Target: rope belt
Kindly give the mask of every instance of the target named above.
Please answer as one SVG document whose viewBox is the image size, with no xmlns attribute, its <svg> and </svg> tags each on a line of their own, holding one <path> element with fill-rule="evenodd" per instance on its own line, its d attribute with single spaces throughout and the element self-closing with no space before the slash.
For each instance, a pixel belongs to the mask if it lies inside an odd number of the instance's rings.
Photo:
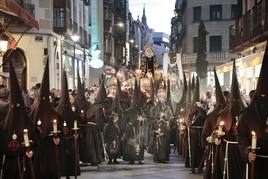
<svg viewBox="0 0 268 179">
<path fill-rule="evenodd" d="M 229 172 L 228 157 L 228 150 L 229 144 L 233 144 L 236 145 L 239 143 L 234 141 L 229 141 L 224 139 L 225 143 L 226 141 L 225 153 L 224 164 L 223 179 L 225 179 L 226 173 L 227 175 L 227 179 L 229 179 Z"/>
<path fill-rule="evenodd" d="M 87 122 L 87 124 L 94 125 L 96 126 L 97 124 L 93 122 Z"/>
<path fill-rule="evenodd" d="M 268 155 L 256 155 L 256 157 L 267 159 L 268 159 Z"/>
<path fill-rule="evenodd" d="M 204 127 L 202 126 L 190 126 L 190 128 L 198 129 L 202 129 Z"/>
</svg>

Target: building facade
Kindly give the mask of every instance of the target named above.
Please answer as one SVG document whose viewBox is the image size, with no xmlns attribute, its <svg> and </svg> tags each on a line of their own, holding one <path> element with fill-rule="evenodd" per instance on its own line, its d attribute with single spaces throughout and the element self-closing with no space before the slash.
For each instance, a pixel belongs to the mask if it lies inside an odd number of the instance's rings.
<svg viewBox="0 0 268 179">
<path fill-rule="evenodd" d="M 181 13 L 182 21 L 181 33 L 178 34 L 183 35 L 178 39 L 181 39 L 181 43 L 182 59 L 183 69 L 189 74 L 196 71 L 197 46 L 198 28 L 201 19 L 204 23 L 205 27 L 208 34 L 206 39 L 207 49 L 208 72 L 208 84 L 213 84 L 213 76 L 212 71 L 214 67 L 224 63 L 235 57 L 229 52 L 229 36 L 228 34 L 229 26 L 234 24 L 235 20 L 238 15 L 237 10 L 237 0 L 228 0 L 224 1 L 218 0 L 202 0 L 198 1 L 194 0 L 183 0 L 178 3 L 180 3 L 179 7 L 177 11 Z"/>
<path fill-rule="evenodd" d="M 230 51 L 242 57 L 237 60 L 238 77 L 240 81 L 244 82 L 239 84 L 243 92 L 247 94 L 252 90 L 256 88 L 257 83 L 262 61 L 268 59 L 263 59 L 264 51 L 266 47 L 266 42 L 268 38 L 268 2 L 265 0 L 238 0 L 238 17 L 235 21 L 235 24 L 229 27 L 230 43 Z M 225 64 L 218 67 L 217 71 L 221 77 L 223 85 L 227 87 L 231 84 L 228 80 L 231 74 L 231 64 Z"/>
<path fill-rule="evenodd" d="M 26 89 L 29 89 L 37 83 L 41 82 L 45 59 L 49 58 L 50 72 L 50 87 L 58 89 L 60 88 L 61 73 L 64 68 L 67 72 L 69 88 L 75 88 L 77 83 L 77 73 L 79 73 L 87 87 L 89 83 L 89 56 L 90 36 L 88 30 L 90 23 L 90 16 L 88 15 L 90 11 L 90 1 L 86 0 L 82 1 L 76 0 L 48 0 L 44 1 L 40 0 L 17 0 L 16 2 L 22 7 L 26 7 L 39 24 L 39 30 L 31 29 L 26 31 L 22 28 L 20 28 L 20 24 L 16 22 L 12 22 L 8 27 L 8 31 L 11 32 L 14 37 L 17 41 L 21 39 L 16 47 L 22 50 L 26 57 L 25 66 L 27 73 L 24 79 L 26 85 Z M 72 38 L 73 35 L 79 36 L 79 40 L 75 42 Z M 7 2 L 15 1 L 11 0 Z"/>
</svg>

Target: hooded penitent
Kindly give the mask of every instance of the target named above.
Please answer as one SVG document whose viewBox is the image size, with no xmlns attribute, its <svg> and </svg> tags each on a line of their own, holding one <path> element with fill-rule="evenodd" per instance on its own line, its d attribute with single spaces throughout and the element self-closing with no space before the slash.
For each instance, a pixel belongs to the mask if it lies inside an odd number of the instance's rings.
<svg viewBox="0 0 268 179">
<path fill-rule="evenodd" d="M 233 69 L 232 80 L 231 91 L 230 100 L 230 104 L 232 115 L 232 116 L 236 117 L 246 108 L 246 104 L 242 99 L 240 93 L 239 83 L 238 82 L 236 70 L 236 64 L 234 59 L 233 64 Z"/>
<path fill-rule="evenodd" d="M 121 112 L 120 102 L 122 94 L 121 88 L 121 84 L 119 80 L 120 79 L 117 79 L 116 90 L 115 99 L 114 97 L 113 104 L 113 108 L 114 112 L 119 113 Z"/>
<path fill-rule="evenodd" d="M 37 127 L 39 134 L 40 137 L 45 137 L 49 135 L 52 130 L 53 126 L 53 120 L 57 119 L 58 123 L 59 123 L 59 115 L 56 113 L 51 105 L 49 97 L 50 93 L 49 80 L 49 60 L 47 59 L 46 65 L 44 71 L 42 82 L 40 90 L 39 98 L 38 98 L 31 115 L 33 117 L 33 121 Z"/>
<path fill-rule="evenodd" d="M 61 97 L 58 105 L 56 108 L 56 110 L 60 116 L 61 116 L 62 120 L 61 126 L 63 127 L 63 131 L 65 135 L 71 135 L 72 131 L 71 131 L 74 125 L 74 120 L 77 120 L 77 117 L 72 110 L 69 97 L 68 88 L 67 77 L 66 72 L 67 71 L 63 70 L 61 84 Z"/>
<path fill-rule="evenodd" d="M 77 72 L 78 76 L 77 83 L 77 95 L 75 99 L 74 100 L 74 104 L 73 104 L 75 108 L 76 112 L 81 113 L 82 109 L 85 113 L 89 105 L 88 101 L 86 100 L 85 93 L 80 77 L 79 72 Z"/>
<path fill-rule="evenodd" d="M 237 77 L 235 60 L 233 63 L 232 81 L 231 86 L 231 92 L 229 102 L 225 109 L 224 110 L 221 114 L 218 122 L 223 121 L 224 121 L 224 125 L 227 131 L 229 131 L 231 128 L 234 122 L 233 120 L 237 117 L 238 117 L 241 112 L 246 108 L 246 104 L 242 99 L 240 93 L 239 85 Z"/>
<path fill-rule="evenodd" d="M 9 67 L 10 75 L 9 82 L 10 86 L 9 107 L 8 113 L 5 120 L 4 127 L 4 139 L 3 143 L 4 147 L 4 153 L 7 155 L 12 155 L 17 156 L 23 154 L 25 148 L 24 148 L 22 144 L 24 141 L 23 135 L 24 129 L 28 129 L 29 138 L 34 140 L 33 142 L 37 143 L 36 139 L 36 136 L 32 121 L 30 119 L 26 111 L 22 94 L 13 66 L 11 62 L 9 62 Z"/>
<path fill-rule="evenodd" d="M 170 107 L 172 111 L 174 109 L 172 108 L 171 95 L 170 82 L 169 78 L 167 81 L 167 85 L 166 94 L 167 94 L 166 99 L 166 105 Z"/>
<path fill-rule="evenodd" d="M 132 105 L 136 105 L 139 106 L 140 98 L 140 92 L 137 79 L 135 79 L 134 89 L 133 94 L 133 100 Z"/>
<path fill-rule="evenodd" d="M 98 93 L 93 104 L 91 106 L 87 112 L 86 117 L 87 115 L 87 119 L 89 119 L 95 115 L 96 110 L 98 110 L 100 108 L 104 107 L 105 101 L 107 98 L 107 93 L 106 93 L 104 77 L 101 77 L 100 80 L 100 86 L 98 90 Z"/>
<path fill-rule="evenodd" d="M 71 107 L 68 90 L 67 75 L 65 70 L 63 70 L 61 82 L 61 97 L 58 105 L 56 108 L 56 110 L 61 117 L 62 119 L 61 124 L 63 135 L 63 139 L 61 140 L 60 151 L 60 158 L 61 176 L 74 176 L 76 170 L 78 175 L 80 174 L 79 166 L 78 162 L 79 158 L 75 158 L 75 155 L 78 156 L 78 149 L 76 152 L 74 145 L 75 145 L 74 141 L 73 132 L 74 124 L 74 120 L 78 121 L 78 118 L 72 110 Z M 77 170 L 74 169 L 77 167 Z"/>
<path fill-rule="evenodd" d="M 255 93 L 253 99 L 253 101 L 258 100 L 264 100 L 268 101 L 268 83 L 267 79 L 268 75 L 268 44 L 267 46 L 264 55 L 262 63 L 262 67 L 261 68 L 259 77 L 258 82 Z"/>
<path fill-rule="evenodd" d="M 105 87 L 105 81 L 103 76 L 100 80 L 100 85 L 98 93 L 94 103 L 104 103 L 104 102 L 107 97 L 107 95 Z"/>
</svg>

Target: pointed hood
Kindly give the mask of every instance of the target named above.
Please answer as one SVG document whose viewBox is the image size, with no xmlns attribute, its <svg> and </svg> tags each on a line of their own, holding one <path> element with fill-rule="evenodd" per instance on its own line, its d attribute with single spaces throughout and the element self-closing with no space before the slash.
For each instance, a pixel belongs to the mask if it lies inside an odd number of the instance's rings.
<svg viewBox="0 0 268 179">
<path fill-rule="evenodd" d="M 64 69 L 62 73 L 61 86 L 61 95 L 58 106 L 57 106 L 55 110 L 56 110 L 62 119 L 61 125 L 64 129 L 63 128 L 64 132 L 65 135 L 69 135 L 71 134 L 71 130 L 73 127 L 73 123 L 76 118 L 77 121 L 77 117 L 75 114 L 72 110 L 70 102 L 68 90 L 67 75 L 65 70 Z"/>
<path fill-rule="evenodd" d="M 25 107 L 23 98 L 22 94 L 12 63 L 11 59 L 7 59 L 9 62 L 9 69 L 10 75 L 9 82 L 10 86 L 9 107 L 8 113 L 4 122 L 4 133 L 3 131 L 4 139 L 3 143 L 4 149 L 4 153 L 10 155 L 19 155 L 23 153 L 25 148 L 21 145 L 24 141 L 23 134 L 24 129 L 28 129 L 29 138 L 34 140 L 34 142 L 38 142 L 36 140 L 36 136 L 33 124 L 28 115 Z M 15 52 L 11 52 L 11 53 L 10 57 L 14 55 Z"/>
<path fill-rule="evenodd" d="M 236 68 L 236 64 L 234 59 L 233 64 L 232 82 L 231 86 L 230 103 L 231 111 L 233 116 L 237 116 L 246 108 L 246 104 L 242 99 L 240 93 L 239 83 L 237 77 Z"/>
<path fill-rule="evenodd" d="M 139 106 L 140 97 L 140 93 L 137 79 L 135 79 L 134 89 L 133 96 L 133 105 L 138 105 Z"/>
<path fill-rule="evenodd" d="M 193 75 L 191 84 L 191 88 L 194 93 L 195 85 L 196 85 L 195 76 Z"/>
<path fill-rule="evenodd" d="M 229 102 L 227 106 L 225 108 L 220 115 L 218 119 L 218 123 L 222 121 L 224 121 L 224 125 L 228 133 L 229 130 L 230 131 L 234 119 L 239 116 L 240 113 L 246 108 L 246 104 L 245 103 L 242 99 L 240 95 L 239 85 L 237 77 L 235 60 L 234 59 L 233 64 L 232 81 L 231 88 L 231 92 Z"/>
<path fill-rule="evenodd" d="M 37 127 L 39 134 L 41 138 L 48 136 L 52 130 L 53 124 L 53 120 L 55 119 L 57 120 L 59 124 L 59 116 L 54 110 L 50 102 L 49 96 L 50 91 L 49 80 L 49 60 L 47 57 L 46 65 L 44 71 L 43 77 L 40 89 L 39 97 L 37 102 L 31 114 L 32 120 Z"/>
<path fill-rule="evenodd" d="M 81 82 L 80 75 L 79 76 L 79 71 L 77 71 L 78 78 L 77 81 L 77 94 L 74 100 L 74 104 L 73 104 L 75 108 L 77 113 L 80 113 L 82 109 L 85 113 L 86 112 L 89 105 L 88 101 L 86 100 L 85 93 L 83 86 Z"/>
<path fill-rule="evenodd" d="M 107 97 L 107 95 L 105 87 L 105 81 L 103 76 L 101 80 L 100 78 L 100 85 L 97 96 L 95 100 L 95 103 L 103 103 Z"/>
<path fill-rule="evenodd" d="M 255 93 L 253 100 L 255 101 L 256 99 L 265 98 L 267 101 L 268 97 L 268 81 L 267 83 L 268 77 L 268 43 L 267 43 L 265 51 L 263 58 L 262 64 L 261 68 L 257 85 Z"/>
<path fill-rule="evenodd" d="M 199 102 L 200 100 L 200 92 L 199 81 L 199 77 L 196 77 L 196 83 L 194 88 L 193 101 L 194 102 Z"/>
<path fill-rule="evenodd" d="M 215 85 L 215 89 L 216 101 L 217 105 L 222 105 L 226 103 L 225 98 L 222 91 L 219 81 L 216 71 L 215 67 L 214 69 L 214 73 Z"/>
<path fill-rule="evenodd" d="M 120 101 L 122 94 L 121 88 L 121 84 L 118 78 L 117 77 L 116 92 L 115 97 L 113 101 L 113 111 L 117 113 L 120 113 Z"/>
</svg>

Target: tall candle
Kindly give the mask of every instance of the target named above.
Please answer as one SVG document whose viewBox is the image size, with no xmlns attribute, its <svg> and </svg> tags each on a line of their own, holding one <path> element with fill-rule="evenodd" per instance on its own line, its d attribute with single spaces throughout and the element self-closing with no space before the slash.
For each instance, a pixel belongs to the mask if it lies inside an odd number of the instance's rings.
<svg viewBox="0 0 268 179">
<path fill-rule="evenodd" d="M 254 150 L 256 149 L 257 143 L 257 137 L 255 132 L 253 130 L 252 133 L 252 138 L 251 149 Z"/>
<path fill-rule="evenodd" d="M 225 122 L 221 121 L 219 126 L 218 133 L 220 136 L 222 134 L 222 130 L 224 125 L 224 123 Z"/>
<path fill-rule="evenodd" d="M 25 147 L 29 147 L 30 145 L 29 137 L 28 134 L 28 130 L 26 129 L 24 129 L 23 134 Z"/>
<path fill-rule="evenodd" d="M 57 133 L 57 120 L 55 118 L 53 121 L 53 133 Z"/>
<path fill-rule="evenodd" d="M 77 120 L 74 120 L 74 129 L 77 129 Z"/>
</svg>

